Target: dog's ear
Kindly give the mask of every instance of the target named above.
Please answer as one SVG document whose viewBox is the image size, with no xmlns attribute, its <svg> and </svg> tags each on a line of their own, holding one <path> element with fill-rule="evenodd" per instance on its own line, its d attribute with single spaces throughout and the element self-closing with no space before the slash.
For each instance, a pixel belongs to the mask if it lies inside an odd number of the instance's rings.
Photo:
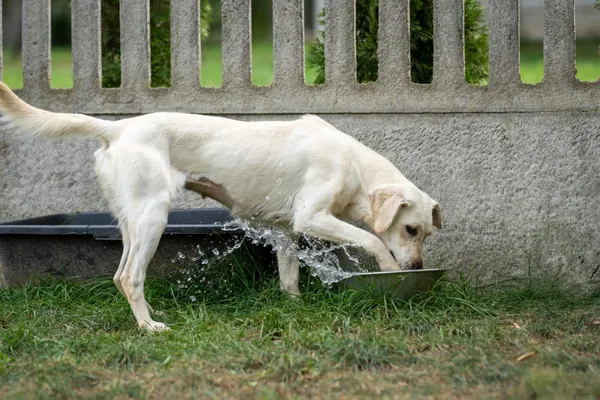
<svg viewBox="0 0 600 400">
<path fill-rule="evenodd" d="M 373 229 L 378 233 L 386 231 L 392 223 L 400 209 L 409 206 L 410 202 L 403 197 L 401 190 L 401 185 L 386 185 L 374 189 L 368 194 L 373 220 Z"/>
<path fill-rule="evenodd" d="M 442 229 L 443 225 L 443 217 L 442 215 L 440 206 L 438 202 L 432 199 L 431 198 L 432 212 L 432 218 L 433 226 L 439 229 Z"/>
</svg>

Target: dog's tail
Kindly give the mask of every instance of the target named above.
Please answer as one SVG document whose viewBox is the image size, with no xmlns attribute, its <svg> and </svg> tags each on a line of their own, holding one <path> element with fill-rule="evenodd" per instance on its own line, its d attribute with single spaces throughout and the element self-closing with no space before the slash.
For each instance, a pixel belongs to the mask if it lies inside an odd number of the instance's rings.
<svg viewBox="0 0 600 400">
<path fill-rule="evenodd" d="M 58 137 L 78 135 L 95 137 L 108 143 L 119 137 L 120 131 L 115 121 L 103 120 L 79 114 L 53 113 L 33 107 L 22 100 L 7 87 L 4 83 L 0 82 L 0 123 L 4 122 L 8 123 L 9 129 L 16 132 L 22 132 L 41 136 Z"/>
</svg>

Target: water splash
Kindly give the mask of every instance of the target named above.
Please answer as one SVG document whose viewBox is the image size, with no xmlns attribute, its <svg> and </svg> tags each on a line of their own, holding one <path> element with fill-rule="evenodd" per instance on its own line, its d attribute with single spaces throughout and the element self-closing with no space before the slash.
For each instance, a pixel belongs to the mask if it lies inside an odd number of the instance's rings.
<svg viewBox="0 0 600 400">
<path fill-rule="evenodd" d="M 207 240 L 201 244 L 195 245 L 185 252 L 178 252 L 172 261 L 174 266 L 173 275 L 180 289 L 185 291 L 191 301 L 207 296 L 223 299 L 231 298 L 235 295 L 237 274 L 236 269 L 246 270 L 245 259 L 237 258 L 233 253 L 249 243 L 258 246 L 264 246 L 274 253 L 279 252 L 285 255 L 300 260 L 300 265 L 308 267 L 311 275 L 318 278 L 324 286 L 329 286 L 358 272 L 366 271 L 365 261 L 352 252 L 357 247 L 349 245 L 333 245 L 308 235 L 293 235 L 290 230 L 270 227 L 251 220 L 236 219 L 222 226 L 224 231 L 236 232 L 236 235 L 229 236 L 224 244 L 223 239 Z M 230 280 L 229 276 L 236 279 Z"/>
<path fill-rule="evenodd" d="M 245 239 L 250 240 L 253 245 L 260 245 L 271 248 L 273 252 L 282 252 L 285 256 L 298 258 L 304 264 L 310 268 L 311 275 L 317 277 L 326 285 L 330 285 L 353 275 L 358 271 L 362 272 L 366 271 L 359 258 L 351 254 L 350 249 L 355 246 L 347 244 L 343 245 L 333 245 L 306 234 L 300 235 L 305 246 L 299 245 L 298 240 L 292 240 L 291 232 L 280 228 L 274 228 L 266 225 L 237 218 L 224 224 L 222 228 L 225 231 L 234 231 L 243 230 Z M 352 265 L 353 272 L 341 267 L 341 260 L 335 252 L 340 249 Z M 243 240 L 238 243 L 238 248 Z"/>
</svg>

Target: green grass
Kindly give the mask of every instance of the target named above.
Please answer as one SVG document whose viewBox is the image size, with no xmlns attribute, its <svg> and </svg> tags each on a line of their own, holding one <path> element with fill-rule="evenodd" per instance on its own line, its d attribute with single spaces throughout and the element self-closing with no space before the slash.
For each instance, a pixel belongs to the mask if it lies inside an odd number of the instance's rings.
<svg viewBox="0 0 600 400">
<path fill-rule="evenodd" d="M 600 77 L 600 52 L 598 43 L 591 41 L 577 42 L 577 56 L 576 60 L 577 72 L 577 78 L 582 81 L 597 81 Z M 520 68 L 523 83 L 533 84 L 541 82 L 543 75 L 543 52 L 541 43 L 521 43 L 521 64 Z M 272 49 L 269 43 L 254 43 L 253 47 L 252 78 L 254 84 L 263 86 L 272 84 Z M 221 87 L 221 47 L 212 45 L 203 46 L 201 73 L 201 85 L 208 87 Z M 72 88 L 72 68 L 71 52 L 67 49 L 55 49 L 52 53 L 52 63 L 51 86 L 57 88 Z M 22 88 L 21 58 L 11 57 L 8 51 L 5 55 L 4 80 L 10 88 Z M 314 81 L 316 74 L 315 70 L 306 64 L 305 70 L 306 82 L 311 85 Z"/>
<path fill-rule="evenodd" d="M 247 287 L 240 285 L 233 300 L 207 294 L 201 301 L 190 301 L 189 293 L 161 280 L 149 280 L 146 291 L 150 303 L 165 314 L 156 318 L 171 325 L 170 332 L 151 335 L 138 331 L 127 302 L 120 296 L 110 279 L 76 283 L 54 281 L 0 290 L 0 398 L 263 398 L 425 398 L 492 398 L 591 399 L 600 397 L 600 292 L 583 296 L 550 285 L 482 292 L 464 283 L 442 283 L 429 295 L 401 303 L 372 293 L 336 292 L 305 280 L 303 299 L 293 300 L 279 293 L 276 280 L 269 278 Z M 532 357 L 517 362 L 519 355 L 534 352 Z"/>
</svg>

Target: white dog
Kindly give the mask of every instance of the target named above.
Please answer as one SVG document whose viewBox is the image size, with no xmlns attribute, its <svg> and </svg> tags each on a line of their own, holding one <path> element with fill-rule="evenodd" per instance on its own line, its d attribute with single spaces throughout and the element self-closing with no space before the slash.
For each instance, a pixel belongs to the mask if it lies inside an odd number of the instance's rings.
<svg viewBox="0 0 600 400">
<path fill-rule="evenodd" d="M 113 281 L 130 304 L 139 325 L 151 331 L 163 330 L 167 326 L 152 319 L 143 292 L 146 270 L 165 228 L 170 207 L 179 190 L 184 187 L 219 201 L 232 210 L 232 214 L 290 227 L 294 232 L 307 234 L 332 242 L 360 246 L 374 257 L 382 271 L 423 268 L 422 243 L 435 227 L 442 228 L 442 218 L 439 204 L 409 181 L 385 158 L 316 116 L 306 116 L 294 121 L 244 122 L 217 117 L 177 113 L 157 113 L 116 121 L 103 120 L 79 114 L 52 113 L 27 105 L 0 81 L 0 122 L 6 123 L 11 132 L 56 137 L 75 135 L 96 137 L 102 141 L 104 147 L 96 151 L 96 173 L 111 211 L 118 219 L 125 249 Z M 277 256 L 282 290 L 298 295 L 298 260 L 279 252 Z M 374 235 L 343 220 L 362 222 L 371 228 Z"/>
</svg>

